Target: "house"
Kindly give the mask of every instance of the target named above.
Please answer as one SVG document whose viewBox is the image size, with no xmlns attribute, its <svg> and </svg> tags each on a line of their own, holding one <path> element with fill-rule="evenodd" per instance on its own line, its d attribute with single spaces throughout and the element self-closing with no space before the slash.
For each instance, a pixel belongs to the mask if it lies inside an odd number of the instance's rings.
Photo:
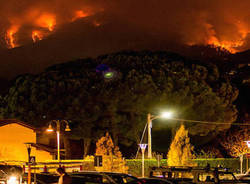
<svg viewBox="0 0 250 184">
<path fill-rule="evenodd" d="M 51 160 L 56 152 L 57 151 L 53 149 L 45 145 L 44 145 L 37 143 L 37 129 L 21 121 L 13 119 L 4 119 L 0 120 L 0 160 L 3 161 L 22 161 L 26 162 L 28 161 L 28 157 L 27 144 L 24 143 L 30 143 L 31 147 L 31 156 L 35 156 L 37 162 L 43 162 L 41 161 Z"/>
</svg>

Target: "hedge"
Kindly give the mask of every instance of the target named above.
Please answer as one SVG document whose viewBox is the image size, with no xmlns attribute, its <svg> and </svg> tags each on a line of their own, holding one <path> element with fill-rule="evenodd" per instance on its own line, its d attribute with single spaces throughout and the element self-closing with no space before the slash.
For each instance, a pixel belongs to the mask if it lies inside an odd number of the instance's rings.
<svg viewBox="0 0 250 184">
<path fill-rule="evenodd" d="M 196 162 L 198 166 L 204 167 L 208 165 L 206 164 L 210 164 L 210 167 L 216 167 L 221 166 L 224 168 L 228 168 L 234 172 L 240 173 L 240 162 L 239 158 L 217 158 L 215 159 L 194 159 L 194 162 Z M 127 165 L 129 168 L 128 173 L 134 175 L 134 176 L 138 176 L 140 177 L 142 173 L 141 174 L 142 166 L 142 160 L 140 159 L 126 159 Z M 152 159 L 146 159 L 144 160 L 145 172 L 145 176 L 148 176 L 149 174 L 149 168 L 154 166 L 158 166 L 157 161 L 158 160 Z M 160 166 L 167 166 L 167 159 L 162 159 L 160 162 Z M 246 171 L 246 159 L 244 159 L 243 166 L 243 171 Z"/>
</svg>

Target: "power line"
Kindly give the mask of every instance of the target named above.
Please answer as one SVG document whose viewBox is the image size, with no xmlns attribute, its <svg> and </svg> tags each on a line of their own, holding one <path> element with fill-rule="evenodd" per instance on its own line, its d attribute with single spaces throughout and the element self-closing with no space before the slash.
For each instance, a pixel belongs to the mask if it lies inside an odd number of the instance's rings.
<svg viewBox="0 0 250 184">
<path fill-rule="evenodd" d="M 173 120 L 187 122 L 199 123 L 206 124 L 224 124 L 228 125 L 241 126 L 250 126 L 250 124 L 248 123 L 234 123 L 220 122 L 213 122 L 205 121 L 193 120 L 179 119 L 173 118 L 169 118 L 169 120 Z"/>
</svg>

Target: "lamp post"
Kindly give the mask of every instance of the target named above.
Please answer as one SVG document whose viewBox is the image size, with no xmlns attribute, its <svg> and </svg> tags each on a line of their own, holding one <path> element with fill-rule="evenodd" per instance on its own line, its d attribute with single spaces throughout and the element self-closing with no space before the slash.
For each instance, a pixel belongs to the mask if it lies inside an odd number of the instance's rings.
<svg viewBox="0 0 250 184">
<path fill-rule="evenodd" d="M 26 145 L 28 156 L 28 164 L 30 161 L 31 147 L 32 143 L 23 143 Z"/>
<path fill-rule="evenodd" d="M 31 184 L 31 168 L 30 161 L 31 147 L 32 143 L 23 143 L 26 145 L 28 156 L 28 163 L 27 161 L 28 165 L 28 184 Z"/>
<path fill-rule="evenodd" d="M 147 118 L 148 134 L 148 159 L 151 159 L 152 157 L 152 137 L 151 133 L 152 125 L 152 121 L 159 118 L 167 118 L 167 119 L 171 118 L 172 114 L 171 112 L 165 112 L 160 115 L 158 116 L 151 115 L 150 113 L 148 113 Z"/>
<path fill-rule="evenodd" d="M 65 123 L 66 125 L 65 131 L 71 131 L 71 128 L 70 130 L 69 125 L 67 121 L 65 120 L 52 120 L 50 123 L 48 128 L 47 131 L 50 132 L 54 131 L 52 127 L 52 124 L 53 122 L 56 123 L 56 128 L 57 126 L 56 130 L 57 138 L 57 153 L 58 151 L 57 158 L 58 162 L 60 162 L 60 135 L 61 123 Z"/>
<path fill-rule="evenodd" d="M 144 177 L 144 156 L 145 150 L 147 146 L 147 144 L 139 144 L 140 147 L 142 151 L 142 177 Z"/>
</svg>

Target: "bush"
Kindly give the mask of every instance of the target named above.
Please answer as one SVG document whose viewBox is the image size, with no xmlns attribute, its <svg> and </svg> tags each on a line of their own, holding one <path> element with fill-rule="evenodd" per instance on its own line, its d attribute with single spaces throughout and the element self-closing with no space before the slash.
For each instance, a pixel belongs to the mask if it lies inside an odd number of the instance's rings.
<svg viewBox="0 0 250 184">
<path fill-rule="evenodd" d="M 221 166 L 225 168 L 228 168 L 234 172 L 239 172 L 240 170 L 240 162 L 239 158 L 215 158 L 217 159 L 211 158 L 213 159 L 193 159 L 193 160 L 197 165 L 198 166 L 202 167 L 206 167 L 208 163 L 212 167 L 214 167 Z M 142 163 L 141 159 L 126 159 L 127 166 L 129 167 L 128 172 L 128 173 L 133 175 L 136 176 L 141 177 L 142 175 L 141 171 L 142 167 Z M 157 167 L 157 160 L 153 159 L 145 159 L 144 163 L 145 167 L 145 176 L 149 176 L 149 171 L 150 167 Z M 160 163 L 160 166 L 167 166 L 167 159 L 162 159 Z M 246 171 L 246 159 L 244 159 L 243 166 L 243 171 Z"/>
<path fill-rule="evenodd" d="M 126 161 L 127 163 L 128 168 L 129 166 L 128 173 L 135 176 L 140 177 L 142 176 L 142 160 L 140 159 L 127 159 Z M 145 176 L 149 176 L 149 168 L 152 167 L 157 167 L 158 165 L 157 160 L 153 159 L 146 159 L 144 160 L 145 172 Z M 166 159 L 162 159 L 160 162 L 160 166 L 167 166 L 167 161 Z"/>
</svg>

